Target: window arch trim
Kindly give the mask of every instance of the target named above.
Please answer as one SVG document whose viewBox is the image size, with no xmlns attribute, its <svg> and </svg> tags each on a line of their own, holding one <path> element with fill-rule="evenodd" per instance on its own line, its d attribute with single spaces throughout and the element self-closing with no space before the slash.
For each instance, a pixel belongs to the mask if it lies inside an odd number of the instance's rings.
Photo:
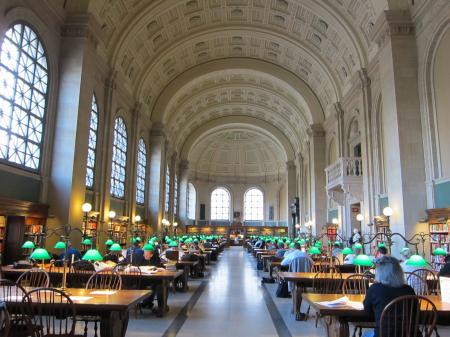
<svg viewBox="0 0 450 337">
<path fill-rule="evenodd" d="M 229 188 L 226 187 L 221 185 L 222 186 L 217 186 L 213 188 L 210 194 L 210 219 L 213 220 L 225 220 L 229 221 L 231 218 L 232 197 L 232 195 Z M 217 217 L 213 217 L 213 207 L 216 205 L 213 205 L 213 198 L 214 192 L 218 191 L 219 190 L 223 190 L 227 193 L 228 199 L 228 207 L 219 207 L 222 208 L 222 209 L 219 214 L 226 214 L 226 216 L 220 218 L 216 216 Z M 224 208 L 228 208 L 227 212 L 225 213 Z"/>
<path fill-rule="evenodd" d="M 264 221 L 264 209 L 265 195 L 264 191 L 260 188 L 256 186 L 252 186 L 245 191 L 243 201 L 243 214 L 244 221 Z M 250 218 L 248 215 L 248 210 L 247 200 L 248 194 L 253 191 L 258 191 L 260 194 L 261 199 L 260 201 L 256 200 L 253 200 L 253 202 L 260 202 L 260 205 L 255 207 L 251 207 L 254 208 L 250 210 Z M 256 213 L 256 216 L 253 215 Z M 252 210 L 255 209 L 257 210 Z"/>
<path fill-rule="evenodd" d="M 114 119 L 113 130 L 113 144 L 112 148 L 111 169 L 111 184 L 110 193 L 112 197 L 120 199 L 124 199 L 126 190 L 126 181 L 127 177 L 126 173 L 128 156 L 127 157 L 128 147 L 128 133 L 126 124 L 125 120 L 126 119 L 119 115 Z M 116 128 L 117 122 L 121 122 L 123 126 L 122 130 L 123 132 L 119 135 L 124 143 L 118 145 L 123 145 L 121 149 L 116 143 Z M 120 153 L 118 153 L 116 157 L 115 151 L 116 147 Z M 120 164 L 119 162 L 115 163 L 120 159 Z"/>
</svg>

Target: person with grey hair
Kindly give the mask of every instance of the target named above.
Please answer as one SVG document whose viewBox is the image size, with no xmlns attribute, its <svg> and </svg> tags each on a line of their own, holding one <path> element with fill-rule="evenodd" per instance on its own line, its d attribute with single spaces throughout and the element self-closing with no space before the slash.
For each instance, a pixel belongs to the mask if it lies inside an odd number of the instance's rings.
<svg viewBox="0 0 450 337">
<path fill-rule="evenodd" d="M 359 255 L 362 254 L 362 248 L 353 248 L 353 252 L 352 254 L 348 254 L 344 259 L 343 265 L 349 265 L 353 264 L 354 259 Z"/>
<path fill-rule="evenodd" d="M 411 273 L 419 269 L 423 269 L 432 270 L 431 266 L 427 265 L 428 266 L 417 266 L 407 265 L 406 262 L 411 256 L 412 254 L 410 249 L 406 247 L 400 251 L 400 255 L 402 256 L 402 260 L 401 265 L 403 272 Z"/>
<path fill-rule="evenodd" d="M 384 256 L 376 262 L 375 279 L 375 283 L 368 289 L 363 303 L 365 311 L 374 316 L 376 323 L 374 333 L 366 333 L 364 337 L 372 336 L 377 337 L 380 335 L 380 322 L 381 314 L 386 305 L 396 298 L 401 296 L 410 295 L 415 295 L 414 289 L 410 285 L 405 284 L 403 271 L 398 260 L 391 256 Z M 395 335 L 395 331 L 391 331 L 389 334 L 383 330 L 383 335 Z"/>
</svg>

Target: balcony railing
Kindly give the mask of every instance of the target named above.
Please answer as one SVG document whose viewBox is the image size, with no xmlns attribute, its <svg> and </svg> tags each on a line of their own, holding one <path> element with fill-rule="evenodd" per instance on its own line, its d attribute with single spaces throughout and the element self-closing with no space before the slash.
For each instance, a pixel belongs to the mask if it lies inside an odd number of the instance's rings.
<svg viewBox="0 0 450 337">
<path fill-rule="evenodd" d="M 287 221 L 243 221 L 242 224 L 244 226 L 250 226 L 255 227 L 253 226 L 264 227 L 285 227 L 288 225 Z M 231 226 L 232 222 L 225 220 L 198 220 L 196 221 L 190 220 L 189 225 L 206 226 Z"/>
<path fill-rule="evenodd" d="M 362 159 L 359 157 L 340 157 L 336 162 L 329 166 L 325 169 L 326 173 L 327 189 L 330 189 L 334 187 L 348 183 L 362 182 L 362 177 L 363 173 L 362 168 Z"/>
</svg>

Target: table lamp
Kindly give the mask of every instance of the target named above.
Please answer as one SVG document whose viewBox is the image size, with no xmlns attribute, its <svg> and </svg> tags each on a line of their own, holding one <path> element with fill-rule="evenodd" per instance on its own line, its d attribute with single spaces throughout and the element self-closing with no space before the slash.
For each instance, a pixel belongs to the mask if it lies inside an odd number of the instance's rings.
<svg viewBox="0 0 450 337">
<path fill-rule="evenodd" d="M 107 239 L 109 240 L 105 241 L 105 245 L 108 246 L 112 246 L 114 243 L 115 242 L 111 239 Z"/>
<path fill-rule="evenodd" d="M 349 247 L 345 247 L 342 252 L 343 255 L 348 255 L 353 253 L 352 249 Z"/>
<path fill-rule="evenodd" d="M 91 246 L 92 244 L 92 240 L 88 238 L 85 238 L 82 243 L 83 245 L 87 245 Z"/>
<path fill-rule="evenodd" d="M 319 248 L 317 247 L 310 247 L 308 251 L 309 254 L 313 255 L 317 255 L 321 253 Z"/>
<path fill-rule="evenodd" d="M 120 244 L 116 243 L 113 243 L 110 248 L 109 250 L 112 251 L 122 251 L 122 246 L 121 248 Z"/>
<path fill-rule="evenodd" d="M 51 258 L 51 257 L 46 249 L 42 248 L 36 248 L 30 256 L 31 259 L 38 260 L 42 260 L 42 269 L 44 266 L 44 260 L 50 260 Z"/>
<path fill-rule="evenodd" d="M 34 242 L 30 241 L 25 241 L 27 242 L 24 242 L 22 246 L 21 247 L 21 248 L 28 249 L 32 249 L 36 248 Z"/>
<path fill-rule="evenodd" d="M 99 251 L 96 249 L 89 249 L 84 255 L 82 258 L 82 260 L 96 261 L 100 261 L 104 259 L 103 258 Z"/>
<path fill-rule="evenodd" d="M 372 267 L 373 265 L 372 259 L 370 256 L 363 254 L 359 254 L 361 255 L 357 255 L 355 259 L 353 260 L 353 264 L 357 266 L 358 268 L 358 273 L 360 273 L 362 272 L 361 267 Z"/>
<path fill-rule="evenodd" d="M 55 244 L 54 248 L 57 249 L 65 249 L 66 247 L 66 246 L 65 242 L 61 241 L 59 241 Z"/>
<path fill-rule="evenodd" d="M 428 265 L 428 263 L 422 256 L 415 254 L 416 255 L 412 255 L 408 260 L 406 260 L 405 264 L 409 266 L 423 267 Z"/>
<path fill-rule="evenodd" d="M 433 255 L 438 256 L 445 256 L 447 255 L 447 251 L 443 248 L 442 247 L 438 247 L 433 251 Z"/>
</svg>

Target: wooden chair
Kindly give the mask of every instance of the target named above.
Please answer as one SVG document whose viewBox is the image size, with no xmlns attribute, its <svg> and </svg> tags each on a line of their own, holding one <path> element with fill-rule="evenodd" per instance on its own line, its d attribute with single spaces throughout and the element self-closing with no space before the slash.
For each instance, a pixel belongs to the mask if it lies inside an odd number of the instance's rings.
<svg viewBox="0 0 450 337">
<path fill-rule="evenodd" d="M 416 272 L 412 272 L 407 276 L 406 283 L 411 286 L 414 290 L 416 295 L 427 296 L 431 294 L 428 285 L 427 280 L 421 276 L 421 274 Z"/>
<path fill-rule="evenodd" d="M 74 262 L 71 267 L 71 271 L 68 277 L 68 283 L 71 288 L 85 288 L 87 281 L 95 272 L 95 267 L 90 261 L 80 260 Z"/>
<path fill-rule="evenodd" d="M 19 284 L 23 287 L 49 287 L 50 283 L 50 279 L 49 274 L 42 269 L 37 268 L 33 268 L 23 273 L 18 277 L 17 282 Z"/>
<path fill-rule="evenodd" d="M 440 288 L 439 279 L 437 273 L 431 270 L 427 269 L 418 269 L 413 272 L 420 276 L 425 280 L 427 284 L 429 289 L 430 295 L 440 295 Z"/>
<path fill-rule="evenodd" d="M 380 337 L 430 337 L 435 329 L 437 318 L 437 313 L 435 305 L 425 297 L 421 296 L 407 295 L 409 296 L 402 296 L 395 299 L 386 306 L 381 314 L 380 323 Z"/>
<path fill-rule="evenodd" d="M 344 280 L 342 289 L 344 295 L 357 294 L 366 295 L 370 283 L 374 281 L 374 279 L 371 274 L 367 273 L 362 274 L 355 274 L 351 275 Z M 362 330 L 365 328 L 375 329 L 375 323 L 368 322 L 361 323 L 355 324 L 354 332 L 353 333 L 353 337 L 355 337 L 357 332 L 359 331 L 359 337 L 363 336 L 362 335 Z"/>
<path fill-rule="evenodd" d="M 166 250 L 165 254 L 166 258 L 167 259 L 171 261 L 178 261 L 179 259 L 179 251 L 171 250 Z"/>
<path fill-rule="evenodd" d="M 343 284 L 342 275 L 340 272 L 336 272 L 336 269 L 332 268 L 330 272 L 325 273 L 321 272 L 315 274 L 313 281 L 312 290 L 313 293 L 322 294 L 338 294 L 342 292 L 342 282 Z M 316 313 L 315 325 L 317 329 L 319 317 L 321 316 Z M 307 310 L 306 316 L 308 318 L 310 310 L 310 305 Z"/>
<path fill-rule="evenodd" d="M 27 293 L 23 300 L 25 311 L 24 310 L 28 331 L 28 335 L 32 337 L 52 336 L 53 337 L 71 337 L 75 336 L 75 307 L 71 299 L 62 291 L 52 288 L 40 288 L 34 289 Z"/>
<path fill-rule="evenodd" d="M 10 316 L 6 306 L 6 302 L 1 302 L 0 305 L 0 337 L 7 337 L 9 336 L 10 324 Z"/>
<path fill-rule="evenodd" d="M 16 302 L 21 303 L 23 298 L 26 294 L 26 290 L 15 282 L 5 279 L 0 279 L 0 297 L 3 301 L 8 302 Z M 23 316 L 23 309 L 19 306 L 12 306 L 9 310 L 9 325 L 8 332 L 10 336 L 17 336 L 26 335 L 27 328 L 25 320 Z"/>
<path fill-rule="evenodd" d="M 122 286 L 122 279 L 117 271 L 100 271 L 93 274 L 88 280 L 86 284 L 86 289 L 111 290 L 121 290 Z M 85 323 L 84 332 L 84 337 L 87 337 L 88 327 L 88 323 L 94 323 L 94 336 L 98 337 L 98 326 L 102 318 L 98 316 L 84 315 L 75 317 L 75 321 L 81 321 Z"/>
</svg>

